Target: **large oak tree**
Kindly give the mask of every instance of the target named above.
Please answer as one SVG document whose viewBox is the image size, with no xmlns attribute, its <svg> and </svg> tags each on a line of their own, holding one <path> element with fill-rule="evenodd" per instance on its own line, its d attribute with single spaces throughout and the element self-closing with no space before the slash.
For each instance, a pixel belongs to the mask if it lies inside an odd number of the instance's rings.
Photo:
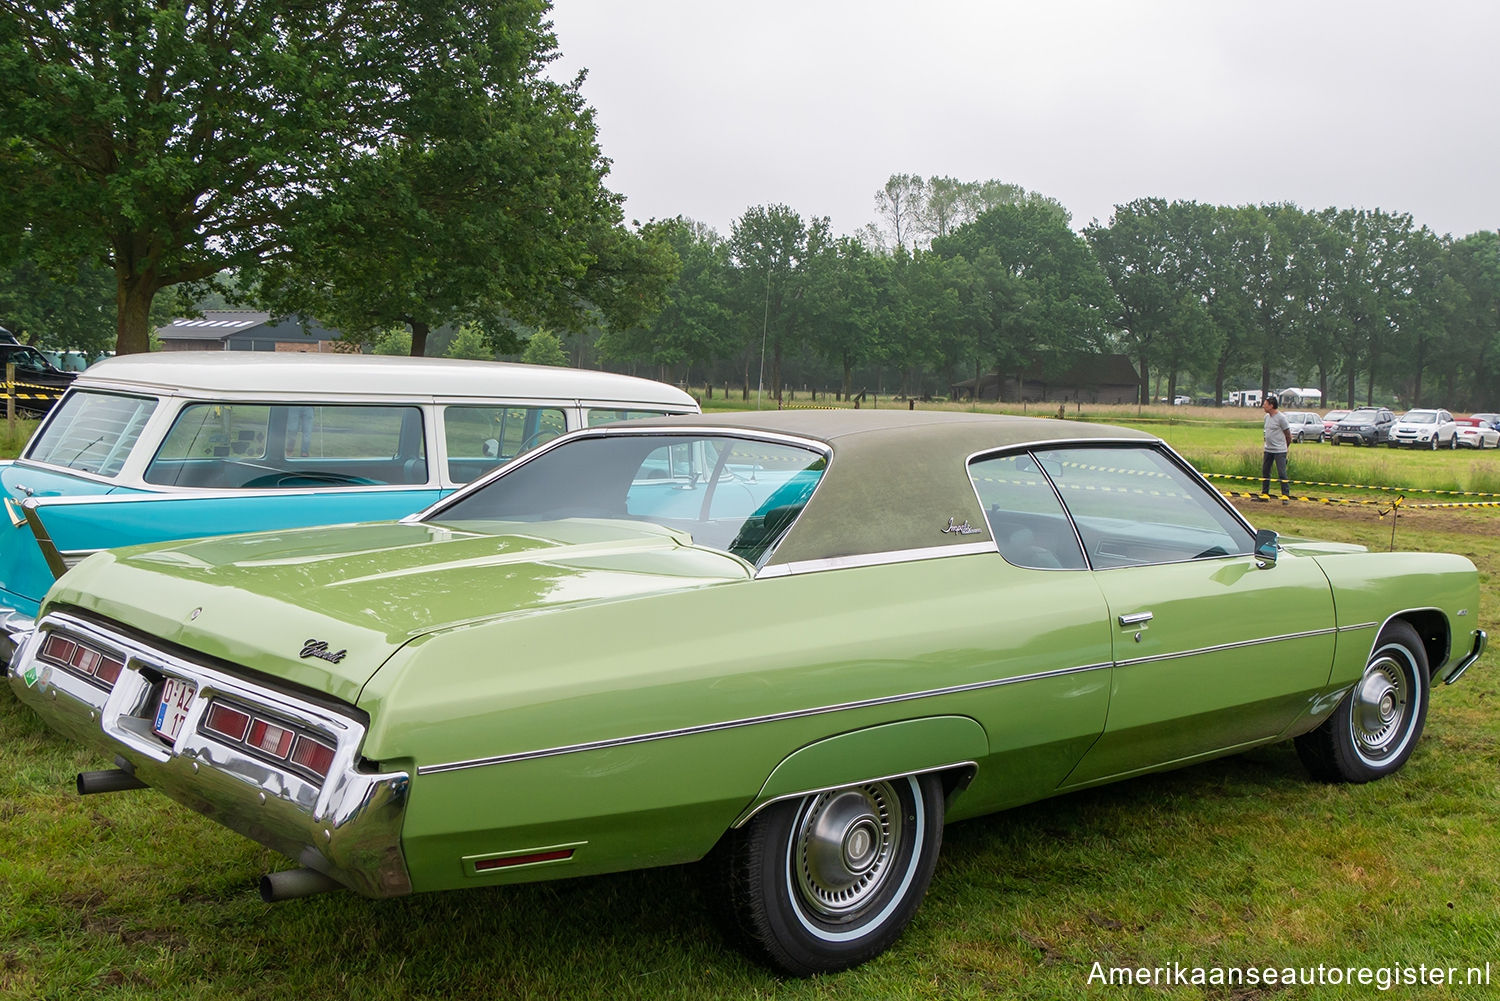
<svg viewBox="0 0 1500 1001">
<path fill-rule="evenodd" d="M 541 314 L 598 286 L 603 299 L 644 255 L 619 232 L 617 200 L 601 187 L 605 165 L 576 83 L 556 83 L 543 73 L 555 50 L 545 0 L 317 0 L 0 0 L 0 240 L 0 254 L 19 245 L 14 235 L 27 230 L 59 262 L 94 257 L 112 269 L 116 285 L 118 351 L 146 350 L 150 304 L 161 289 L 267 263 L 280 267 L 278 290 L 288 292 L 295 276 L 308 288 L 325 290 L 354 274 L 408 275 L 415 290 L 446 308 L 457 299 Z M 624 266 L 604 253 L 624 246 Z"/>
</svg>

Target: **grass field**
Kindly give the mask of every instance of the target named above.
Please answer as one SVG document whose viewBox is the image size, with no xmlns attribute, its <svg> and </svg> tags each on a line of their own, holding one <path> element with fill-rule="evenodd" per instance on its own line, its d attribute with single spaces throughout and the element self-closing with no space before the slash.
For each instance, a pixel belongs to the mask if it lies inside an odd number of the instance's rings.
<svg viewBox="0 0 1500 1001">
<path fill-rule="evenodd" d="M 0 998 L 221 999 L 554 999 L 1215 998 L 1482 998 L 1500 992 L 1500 792 L 1499 675 L 1490 654 L 1454 686 L 1434 693 L 1426 734 L 1407 768 L 1392 779 L 1360 787 L 1316 785 L 1285 745 L 1046 802 L 949 827 L 933 886 L 912 927 L 888 954 L 856 971 L 810 981 L 780 981 L 727 947 L 711 924 L 694 867 L 377 902 L 342 893 L 265 906 L 254 893 L 257 876 L 290 863 L 147 790 L 80 799 L 71 789 L 75 772 L 109 765 L 47 730 L 5 690 L 0 696 Z M 1097 967 L 1256 967 L 1341 968 L 1490 967 L 1492 987 L 1414 986 L 1382 993 L 1371 986 L 1119 988 L 1090 981 Z M 1500 555 L 1500 515 L 1494 508 L 1402 508 L 1393 534 L 1396 548 L 1456 551 L 1474 558 L 1484 583 L 1481 624 L 1491 625 Z M 1392 522 L 1379 505 L 1263 504 L 1237 501 L 1259 527 L 1386 548 L 1393 543 Z M 1493 457 L 1338 449 L 1350 475 L 1411 491 Z M 1201 464 L 1258 442 L 1257 428 L 1152 425 Z M 1294 446 L 1294 476 L 1325 452 Z"/>
</svg>

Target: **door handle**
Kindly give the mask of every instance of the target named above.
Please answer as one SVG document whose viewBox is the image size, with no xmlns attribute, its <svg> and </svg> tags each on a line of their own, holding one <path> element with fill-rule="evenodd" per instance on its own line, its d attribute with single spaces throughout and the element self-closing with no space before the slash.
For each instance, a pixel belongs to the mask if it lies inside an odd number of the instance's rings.
<svg viewBox="0 0 1500 1001">
<path fill-rule="evenodd" d="M 1123 627 L 1142 624 L 1153 620 L 1153 613 L 1149 611 L 1142 612 L 1127 614 L 1123 614 L 1118 617 L 1119 624 Z"/>
</svg>

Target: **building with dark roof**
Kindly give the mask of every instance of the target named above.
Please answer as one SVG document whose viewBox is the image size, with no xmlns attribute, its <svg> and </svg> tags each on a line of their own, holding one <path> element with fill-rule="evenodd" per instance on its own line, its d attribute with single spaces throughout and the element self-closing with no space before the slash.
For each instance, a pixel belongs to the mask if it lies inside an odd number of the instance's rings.
<svg viewBox="0 0 1500 1001">
<path fill-rule="evenodd" d="M 245 310 L 207 310 L 201 318 L 179 318 L 156 331 L 163 351 L 206 350 L 322 352 L 358 352 L 358 346 L 340 340 L 340 331 L 327 329 L 315 321 L 292 317 L 275 322 L 269 312 Z"/>
</svg>

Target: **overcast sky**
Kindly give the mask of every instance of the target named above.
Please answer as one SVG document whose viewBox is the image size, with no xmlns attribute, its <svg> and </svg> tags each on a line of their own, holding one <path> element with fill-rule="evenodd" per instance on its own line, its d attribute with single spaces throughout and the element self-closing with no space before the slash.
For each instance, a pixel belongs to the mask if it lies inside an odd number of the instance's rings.
<svg viewBox="0 0 1500 1001">
<path fill-rule="evenodd" d="M 1113 205 L 1148 196 L 1222 204 L 1289 201 L 1309 209 L 1337 206 L 1406 212 L 1441 235 L 1500 229 L 1500 87 L 1500 5 L 1490 0 L 920 0 L 554 0 L 553 19 L 562 55 L 554 74 L 589 70 L 583 94 L 596 113 L 603 151 L 613 162 L 608 186 L 626 196 L 627 220 L 689 216 L 724 233 L 751 206 L 783 202 L 806 217 L 827 215 L 837 233 L 851 233 L 875 219 L 874 194 L 894 172 L 1009 181 L 1058 199 L 1072 214 L 1075 227 L 1111 218 Z"/>
</svg>

